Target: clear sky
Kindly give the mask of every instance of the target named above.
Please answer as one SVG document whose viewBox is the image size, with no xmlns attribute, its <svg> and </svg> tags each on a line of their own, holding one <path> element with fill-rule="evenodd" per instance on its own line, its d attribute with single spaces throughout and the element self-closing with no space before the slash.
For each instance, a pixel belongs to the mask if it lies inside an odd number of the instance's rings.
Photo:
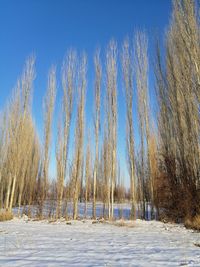
<svg viewBox="0 0 200 267">
<path fill-rule="evenodd" d="M 164 33 L 169 21 L 171 10 L 171 0 L 0 0 L 0 108 L 2 109 L 10 95 L 13 88 L 22 70 L 26 58 L 33 52 L 36 56 L 36 71 L 37 75 L 34 85 L 33 110 L 33 114 L 40 136 L 42 133 L 42 100 L 45 93 L 47 81 L 47 74 L 50 67 L 53 64 L 57 66 L 58 74 L 58 95 L 56 113 L 57 117 L 60 92 L 60 68 L 64 56 L 68 48 L 76 48 L 79 52 L 84 51 L 88 54 L 88 78 L 86 120 L 92 122 L 92 93 L 94 81 L 93 80 L 93 55 L 96 48 L 100 47 L 103 52 L 111 37 L 118 42 L 120 48 L 123 39 L 127 36 L 132 37 L 135 29 L 145 29 L 148 35 L 149 41 L 150 75 L 150 88 L 151 92 L 153 88 L 152 67 L 152 62 L 154 47 L 154 42 L 155 34 L 164 39 Z M 118 103 L 119 112 L 118 135 L 118 154 L 123 168 L 125 169 L 125 113 L 124 100 L 121 85 L 119 82 Z M 50 168 L 53 174 L 55 170 L 54 159 L 52 160 Z M 53 140 L 55 140 L 55 132 L 56 125 L 54 125 L 54 136 Z M 54 145 L 52 153 L 56 150 Z"/>
</svg>

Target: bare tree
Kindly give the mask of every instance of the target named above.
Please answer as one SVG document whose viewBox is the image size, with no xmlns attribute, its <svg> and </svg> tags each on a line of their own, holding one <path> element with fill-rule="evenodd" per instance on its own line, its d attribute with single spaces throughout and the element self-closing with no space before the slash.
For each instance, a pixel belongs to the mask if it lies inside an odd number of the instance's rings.
<svg viewBox="0 0 200 267">
<path fill-rule="evenodd" d="M 160 107 L 158 120 L 160 139 L 160 146 L 163 178 L 163 183 L 167 184 L 167 190 L 171 196 L 170 201 L 165 198 L 161 204 L 168 213 L 169 216 L 177 218 L 188 216 L 195 216 L 199 211 L 199 187 L 200 175 L 199 171 L 200 161 L 200 151 L 199 134 L 200 130 L 199 111 L 199 57 L 200 53 L 199 30 L 199 22 L 195 12 L 195 6 L 194 1 L 178 0 L 173 2 L 173 12 L 170 26 L 167 33 L 166 40 L 166 56 L 164 62 L 166 67 L 163 67 L 161 55 L 158 46 L 157 53 L 157 70 L 156 68 L 158 102 Z"/>
<path fill-rule="evenodd" d="M 150 135 L 150 127 L 149 123 L 150 119 L 149 113 L 150 113 L 149 107 L 148 84 L 148 58 L 147 49 L 148 47 L 146 34 L 143 32 L 136 32 L 135 37 L 135 62 L 136 80 L 138 99 L 138 108 L 139 120 L 141 139 L 141 153 L 142 163 L 141 167 L 143 184 L 144 187 L 145 178 L 145 174 L 144 170 L 145 166 L 144 162 L 145 158 L 145 142 L 146 140 L 147 163 L 147 175 L 148 183 L 150 186 L 149 190 L 150 192 L 150 198 L 152 206 L 153 204 L 153 179 L 151 173 L 151 166 L 149 145 Z M 148 197 L 143 196 L 143 202 Z M 152 209 L 153 212 L 153 206 Z"/>
<path fill-rule="evenodd" d="M 38 136 L 36 131 L 35 129 L 34 134 L 31 144 L 32 142 L 32 147 L 30 156 L 29 157 L 29 161 L 27 167 L 25 178 L 23 197 L 23 203 L 27 203 L 28 205 L 28 215 L 32 216 L 31 215 L 32 210 L 31 209 L 31 205 L 34 203 L 36 203 L 36 193 L 35 195 L 36 188 L 36 184 L 40 170 L 41 166 L 41 147 Z"/>
<path fill-rule="evenodd" d="M 57 151 L 57 160 L 59 161 L 60 167 L 59 175 L 57 176 L 58 180 L 58 198 L 57 213 L 57 217 L 60 217 L 62 202 L 64 186 L 64 181 L 66 177 L 67 167 L 67 162 L 69 142 L 69 137 L 73 106 L 74 98 L 75 86 L 76 64 L 76 54 L 74 51 L 70 50 L 67 55 L 64 61 L 62 71 L 62 77 L 63 99 L 63 104 L 62 106 L 63 110 L 62 115 L 63 113 L 63 125 L 58 126 L 61 132 L 62 133 L 58 133 L 58 143 L 59 151 Z M 67 206 L 66 209 L 67 212 Z"/>
<path fill-rule="evenodd" d="M 77 116 L 75 138 L 75 151 L 73 167 L 73 218 L 77 220 L 78 212 L 78 200 L 80 188 L 81 177 L 82 173 L 83 155 L 84 132 L 85 114 L 84 115 L 85 110 L 85 104 L 86 82 L 86 55 L 83 55 L 82 59 L 81 59 L 79 72 L 78 97 L 78 105 L 77 112 L 78 112 Z"/>
<path fill-rule="evenodd" d="M 113 217 L 113 211 L 114 211 L 113 207 L 114 203 L 114 189 L 116 177 L 116 163 L 117 141 L 117 47 L 116 42 L 112 40 L 109 44 L 107 51 L 106 58 L 106 72 L 107 100 L 107 110 L 108 116 L 109 136 L 109 140 L 111 147 L 111 212 L 109 212 L 109 213 L 112 219 Z"/>
<path fill-rule="evenodd" d="M 104 124 L 104 135 L 102 147 L 102 153 L 103 169 L 104 187 L 105 200 L 105 205 L 107 208 L 108 213 L 107 215 L 109 219 L 110 217 L 110 210 L 111 212 L 110 205 L 110 194 L 111 176 L 111 167 L 110 169 L 111 163 L 111 145 L 109 141 L 110 140 L 109 131 L 108 129 L 110 129 L 110 114 L 108 108 L 108 100 L 106 96 L 105 100 L 106 98 L 106 114 Z"/>
<path fill-rule="evenodd" d="M 17 85 L 11 105 L 11 111 L 8 115 L 9 124 L 8 129 L 9 147 L 7 151 L 7 158 L 6 160 L 7 170 L 9 174 L 9 180 L 7 189 L 7 193 L 6 208 L 10 210 L 12 209 L 15 193 L 17 181 L 19 177 L 21 170 L 25 168 L 26 163 L 24 160 L 26 149 L 26 147 L 22 144 L 26 136 L 25 131 L 27 126 L 25 122 L 29 115 L 30 109 L 30 103 L 32 87 L 34 78 L 35 78 L 34 65 L 35 60 L 34 57 L 30 57 L 27 61 L 25 67 L 21 80 L 18 81 Z M 23 182 L 24 176 L 22 179 L 22 184 Z"/>
<path fill-rule="evenodd" d="M 35 176 L 36 178 L 39 168 L 39 163 L 35 165 L 33 155 L 35 155 L 36 143 L 36 133 L 31 114 L 31 94 L 33 85 L 33 81 L 35 77 L 34 66 L 35 57 L 30 57 L 27 61 L 21 78 L 18 82 L 13 94 L 11 101 L 8 104 L 3 116 L 4 126 L 3 136 L 4 144 L 1 148 L 4 149 L 4 155 L 1 159 L 1 178 L 4 184 L 3 195 L 6 197 L 3 197 L 2 201 L 5 208 L 11 210 L 13 205 L 18 204 L 20 212 L 21 203 L 27 203 L 27 191 L 32 181 L 32 173 L 29 173 L 30 167 L 35 171 Z"/>
<path fill-rule="evenodd" d="M 59 218 L 60 218 L 61 213 L 62 199 L 63 188 L 64 184 L 63 164 L 62 165 L 63 161 L 63 138 L 62 127 L 61 118 L 59 118 L 58 123 L 57 129 L 57 133 L 56 152 L 56 159 L 57 177 L 57 204 L 56 217 Z"/>
<path fill-rule="evenodd" d="M 130 180 L 131 202 L 132 206 L 131 211 L 131 218 L 135 218 L 136 214 L 136 209 L 135 205 L 136 201 L 135 192 L 136 181 L 135 174 L 135 156 L 134 139 L 133 118 L 133 66 L 133 54 L 128 40 L 127 38 L 124 42 L 122 50 L 122 67 L 125 87 L 126 103 L 126 140 L 128 165 Z"/>
<path fill-rule="evenodd" d="M 42 215 L 42 209 L 43 203 L 47 195 L 48 190 L 47 185 L 48 187 L 48 170 L 49 166 L 50 150 L 50 146 L 52 131 L 53 114 L 54 110 L 54 106 L 56 94 L 56 71 L 54 67 L 52 67 L 49 73 L 48 79 L 48 83 L 46 95 L 44 101 L 44 147 L 43 166 L 42 173 L 43 177 L 43 181 L 41 187 L 42 187 L 42 191 L 40 207 L 40 215 Z"/>
<path fill-rule="evenodd" d="M 93 218 L 96 218 L 96 193 L 97 187 L 96 189 L 97 178 L 98 172 L 97 174 L 99 159 L 99 138 L 100 118 L 100 108 L 101 102 L 100 104 L 101 94 L 101 82 L 102 70 L 101 66 L 100 59 L 99 51 L 97 51 L 94 58 L 95 68 L 96 79 L 95 82 L 95 123 L 94 127 L 95 131 L 95 159 L 94 168 L 93 187 Z"/>
<path fill-rule="evenodd" d="M 90 194 L 90 188 L 92 176 L 92 162 L 91 147 L 90 134 L 89 132 L 88 137 L 86 153 L 85 171 L 85 217 L 87 217 L 88 203 L 88 197 Z"/>
<path fill-rule="evenodd" d="M 20 214 L 20 210 L 22 201 L 23 200 L 22 198 L 24 194 L 26 183 L 29 184 L 31 178 L 31 174 L 30 173 L 29 180 L 28 182 L 26 179 L 28 177 L 26 177 L 30 164 L 33 164 L 32 153 L 34 152 L 35 146 L 35 129 L 32 120 L 31 116 L 26 116 L 26 118 L 23 123 L 23 130 L 20 144 L 21 154 L 21 169 L 19 172 L 19 176 L 17 180 L 19 190 L 18 201 L 18 214 Z"/>
</svg>

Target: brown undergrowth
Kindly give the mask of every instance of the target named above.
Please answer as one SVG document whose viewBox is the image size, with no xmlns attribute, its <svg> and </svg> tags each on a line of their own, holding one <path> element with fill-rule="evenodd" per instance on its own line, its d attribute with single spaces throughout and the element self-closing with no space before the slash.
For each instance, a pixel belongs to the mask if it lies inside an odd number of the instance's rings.
<svg viewBox="0 0 200 267">
<path fill-rule="evenodd" d="M 1 211 L 0 214 L 0 221 L 7 221 L 13 219 L 13 214 L 9 211 Z"/>
</svg>

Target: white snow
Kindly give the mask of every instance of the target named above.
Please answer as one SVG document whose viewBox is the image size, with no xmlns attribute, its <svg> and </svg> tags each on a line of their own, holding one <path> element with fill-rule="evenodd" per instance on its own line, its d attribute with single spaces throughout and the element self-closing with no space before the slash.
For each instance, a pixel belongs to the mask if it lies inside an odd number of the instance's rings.
<svg viewBox="0 0 200 267">
<path fill-rule="evenodd" d="M 145 221 L 137 220 L 135 223 L 130 221 L 113 223 L 97 223 L 93 224 L 92 220 L 80 221 L 71 221 L 71 225 L 67 225 L 65 221 L 61 221 L 50 223 L 47 221 L 29 221 L 25 218 L 19 219 L 16 218 L 11 221 L 0 223 L 0 266 L 98 266 L 151 266 L 155 267 L 160 266 L 200 266 L 200 247 L 193 245 L 200 243 L 200 234 L 190 230 L 186 230 L 183 226 L 174 224 L 164 224 L 160 222 L 152 221 Z"/>
</svg>

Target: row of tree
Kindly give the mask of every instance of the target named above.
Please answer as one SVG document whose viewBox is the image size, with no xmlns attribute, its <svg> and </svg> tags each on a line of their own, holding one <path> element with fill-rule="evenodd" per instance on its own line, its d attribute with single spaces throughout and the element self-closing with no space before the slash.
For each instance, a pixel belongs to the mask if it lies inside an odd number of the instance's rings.
<svg viewBox="0 0 200 267">
<path fill-rule="evenodd" d="M 85 109 L 86 101 L 87 75 L 87 58 L 85 54 L 78 56 L 75 50 L 69 50 L 64 60 L 62 68 L 62 102 L 60 116 L 57 121 L 56 154 L 56 180 L 49 179 L 49 166 L 52 143 L 52 128 L 56 95 L 56 69 L 52 67 L 49 73 L 46 95 L 44 101 L 44 137 L 39 139 L 31 112 L 33 82 L 35 78 L 34 57 L 30 57 L 27 62 L 23 73 L 17 84 L 12 97 L 5 110 L 1 113 L 0 136 L 0 208 L 11 210 L 14 206 L 18 206 L 20 212 L 21 205 L 29 207 L 29 213 L 33 204 L 38 207 L 38 216 L 42 217 L 46 209 L 46 204 L 54 201 L 56 217 L 68 216 L 68 203 L 73 202 L 73 218 L 78 219 L 78 202 L 85 200 L 85 215 L 87 215 L 88 202 L 92 200 L 92 216 L 96 218 L 96 202 L 101 201 L 103 205 L 103 216 L 112 219 L 114 215 L 114 203 L 130 200 L 131 204 L 131 218 L 135 219 L 138 209 L 142 218 L 147 218 L 147 211 L 150 206 L 152 219 L 157 214 L 164 214 L 175 219 L 195 216 L 200 213 L 200 91 L 200 32 L 197 9 L 193 0 L 175 0 L 173 4 L 173 12 L 170 25 L 166 34 L 164 52 L 161 53 L 161 46 L 158 41 L 156 45 L 155 68 L 155 90 L 157 98 L 157 113 L 155 118 L 150 111 L 149 89 L 148 78 L 149 74 L 148 43 L 146 32 L 136 32 L 132 41 L 126 38 L 119 52 L 115 41 L 111 41 L 106 49 L 105 59 L 106 65 L 102 67 L 100 51 L 96 52 L 94 58 L 95 79 L 94 88 L 94 126 L 85 137 L 86 127 Z M 130 189 L 125 189 L 123 176 L 120 170 L 117 151 L 118 113 L 117 97 L 119 77 L 117 69 L 121 69 L 125 95 L 126 111 L 126 144 L 128 172 L 130 179 Z M 139 145 L 136 146 L 134 129 L 137 122 L 139 131 Z M 74 143 L 70 162 L 69 158 L 70 136 L 74 136 Z M 73 116 L 76 120 L 74 133 L 72 133 L 72 122 Z M 94 135 L 94 146 L 91 142 L 91 135 Z M 138 114 L 133 114 L 136 109 Z"/>
</svg>

